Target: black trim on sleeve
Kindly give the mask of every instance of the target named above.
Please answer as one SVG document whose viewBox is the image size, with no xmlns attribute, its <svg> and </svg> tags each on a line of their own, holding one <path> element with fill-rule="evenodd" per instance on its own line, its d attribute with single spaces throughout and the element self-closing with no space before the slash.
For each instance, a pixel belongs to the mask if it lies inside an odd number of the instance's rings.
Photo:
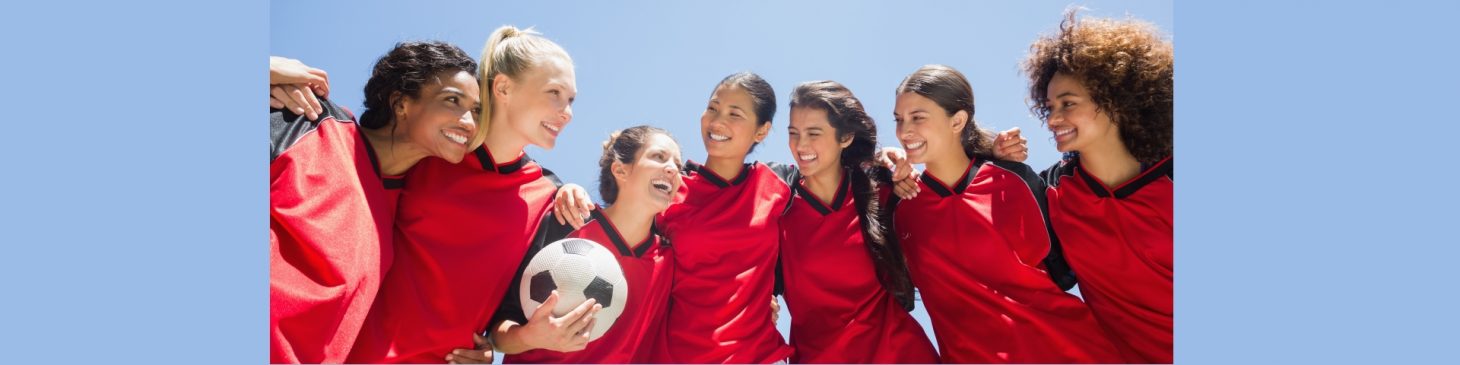
<svg viewBox="0 0 1460 365">
<path fill-rule="evenodd" d="M 1042 261 L 1051 280 L 1063 290 L 1068 291 L 1076 284 L 1077 280 L 1072 269 L 1064 258 L 1062 246 L 1050 223 L 1049 210 L 1047 199 L 1047 186 L 1044 178 L 1034 172 L 1028 165 L 1018 162 L 999 160 L 990 160 L 989 162 L 1018 176 L 1025 182 L 1036 200 L 1050 241 L 1050 248 L 1048 254 Z"/>
<path fill-rule="evenodd" d="M 332 119 L 342 122 L 353 121 L 353 114 L 343 107 L 335 104 L 326 98 L 319 98 L 323 111 L 318 120 L 310 120 L 305 116 L 296 114 L 286 109 L 270 109 L 270 163 L 290 147 L 297 143 L 301 137 L 317 129 L 321 122 Z"/>
</svg>

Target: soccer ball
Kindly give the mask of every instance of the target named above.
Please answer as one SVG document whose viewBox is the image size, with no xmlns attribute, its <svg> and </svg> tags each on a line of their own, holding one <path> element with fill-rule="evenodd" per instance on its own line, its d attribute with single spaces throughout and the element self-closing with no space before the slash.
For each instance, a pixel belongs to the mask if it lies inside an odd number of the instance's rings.
<svg viewBox="0 0 1460 365">
<path fill-rule="evenodd" d="M 596 315 L 596 322 L 590 336 L 590 341 L 598 339 L 611 327 L 622 312 L 627 296 L 627 284 L 615 254 L 605 247 L 593 241 L 579 238 L 567 238 L 552 243 L 544 247 L 533 257 L 524 270 L 520 285 L 521 304 L 525 317 L 531 318 L 532 314 L 556 289 L 561 297 L 552 311 L 553 316 L 563 316 L 592 297 L 603 307 Z"/>
</svg>

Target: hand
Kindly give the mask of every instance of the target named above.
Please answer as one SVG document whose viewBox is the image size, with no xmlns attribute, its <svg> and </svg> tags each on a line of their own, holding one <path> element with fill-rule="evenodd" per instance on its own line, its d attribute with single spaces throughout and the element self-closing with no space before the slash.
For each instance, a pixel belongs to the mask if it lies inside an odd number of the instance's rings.
<svg viewBox="0 0 1460 365">
<path fill-rule="evenodd" d="M 915 169 L 906 157 L 905 151 L 900 148 L 892 147 L 883 147 L 880 158 L 885 167 L 893 171 L 894 194 L 905 200 L 914 198 L 919 193 L 920 189 L 917 184 L 917 178 L 921 173 Z"/>
<path fill-rule="evenodd" d="M 319 115 L 323 109 L 318 99 L 304 87 L 294 84 L 284 84 L 270 86 L 270 107 L 276 109 L 282 109 L 286 108 L 297 115 L 302 115 L 307 117 L 311 120 L 317 120 Z"/>
<path fill-rule="evenodd" d="M 555 198 L 554 213 L 559 224 L 567 224 L 577 230 L 585 225 L 587 220 L 595 206 L 585 190 L 580 186 L 571 183 L 564 185 L 559 189 Z"/>
<path fill-rule="evenodd" d="M 473 334 L 473 341 L 476 347 L 473 349 L 456 349 L 451 351 L 444 359 L 451 364 L 489 364 L 493 362 L 495 356 L 490 343 L 487 338 L 477 334 Z"/>
<path fill-rule="evenodd" d="M 545 349 L 562 352 L 578 351 L 584 349 L 589 341 L 597 313 L 602 307 L 593 299 L 589 299 L 562 317 L 552 317 L 552 311 L 560 297 L 555 290 L 534 312 L 528 322 L 517 329 L 520 334 L 516 335 L 530 349 Z"/>
<path fill-rule="evenodd" d="M 778 322 L 779 318 L 780 304 L 777 297 L 772 296 L 771 300 L 771 304 L 772 322 L 773 324 Z"/>
<path fill-rule="evenodd" d="M 1028 153 L 1027 140 L 1020 135 L 1020 130 L 1017 126 L 998 134 L 994 140 L 994 154 L 997 159 L 1019 162 L 1027 161 Z"/>
<path fill-rule="evenodd" d="M 317 97 L 328 97 L 329 92 L 328 77 L 325 71 L 310 67 L 297 60 L 274 56 L 270 56 L 270 108 L 287 108 L 296 114 L 306 116 L 313 120 L 318 118 L 319 113 L 323 112 Z"/>
</svg>

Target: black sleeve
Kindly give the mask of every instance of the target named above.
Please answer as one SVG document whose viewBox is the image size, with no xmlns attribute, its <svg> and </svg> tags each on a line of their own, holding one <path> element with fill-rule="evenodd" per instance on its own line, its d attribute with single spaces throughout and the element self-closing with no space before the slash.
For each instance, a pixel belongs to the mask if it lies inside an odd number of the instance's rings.
<svg viewBox="0 0 1460 365">
<path fill-rule="evenodd" d="M 1065 259 L 1060 242 L 1051 225 L 1047 200 L 1046 181 L 1050 178 L 1057 179 L 1060 163 L 1037 175 L 1028 165 L 1022 163 L 996 160 L 991 162 L 1020 176 L 1026 183 L 1036 199 L 1043 218 L 1051 245 L 1049 252 L 1042 262 L 1053 282 L 1057 284 L 1062 290 L 1068 291 L 1076 285 L 1077 279 L 1074 272 Z"/>
<path fill-rule="evenodd" d="M 779 251 L 778 249 L 776 264 L 774 279 L 773 294 L 775 296 L 783 296 L 785 291 L 784 275 L 782 271 L 782 261 L 779 255 Z"/>
<path fill-rule="evenodd" d="M 286 109 L 270 109 L 270 163 L 274 160 L 303 136 L 317 128 L 321 121 L 331 118 L 338 120 L 353 120 L 353 114 L 344 108 L 339 106 L 324 98 L 320 98 L 321 105 L 324 110 L 318 120 L 310 120 L 305 116 L 297 115 Z"/>
<path fill-rule="evenodd" d="M 789 186 L 794 186 L 793 183 L 799 175 L 799 170 L 797 166 L 793 164 L 783 164 L 775 162 L 766 162 L 766 164 L 770 169 L 781 181 Z"/>
<path fill-rule="evenodd" d="M 765 163 L 770 169 L 782 182 L 786 184 L 791 194 L 779 215 L 784 215 L 790 208 L 795 199 L 795 187 L 800 176 L 798 167 L 794 165 L 783 164 L 774 162 Z M 774 273 L 774 280 L 773 295 L 778 296 L 784 295 L 785 289 L 784 279 L 782 270 L 783 264 L 779 254 L 779 249 L 777 253 L 776 267 Z"/>
<path fill-rule="evenodd" d="M 574 230 L 571 226 L 558 223 L 550 210 L 544 217 L 512 279 L 509 286 L 492 318 L 484 332 L 489 334 L 505 320 L 512 320 L 520 324 L 527 324 L 527 317 L 523 312 L 520 299 L 520 284 L 525 268 L 542 248 L 551 243 L 564 238 Z"/>
</svg>

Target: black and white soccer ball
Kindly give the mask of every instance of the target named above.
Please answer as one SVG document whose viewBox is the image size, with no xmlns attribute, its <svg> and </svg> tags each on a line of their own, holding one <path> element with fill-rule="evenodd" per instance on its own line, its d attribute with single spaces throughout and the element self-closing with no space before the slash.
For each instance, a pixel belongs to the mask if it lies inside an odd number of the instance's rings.
<svg viewBox="0 0 1460 365">
<path fill-rule="evenodd" d="M 539 251 L 526 266 L 520 284 L 521 305 L 525 316 L 530 318 L 537 307 L 547 299 L 553 290 L 557 290 L 560 298 L 552 312 L 554 316 L 563 316 L 590 298 L 594 298 L 603 308 L 596 314 L 596 323 L 590 335 L 590 341 L 598 339 L 611 327 L 622 312 L 627 296 L 627 285 L 621 268 L 614 254 L 607 248 L 593 241 L 579 238 L 568 238 L 551 243 Z"/>
</svg>

